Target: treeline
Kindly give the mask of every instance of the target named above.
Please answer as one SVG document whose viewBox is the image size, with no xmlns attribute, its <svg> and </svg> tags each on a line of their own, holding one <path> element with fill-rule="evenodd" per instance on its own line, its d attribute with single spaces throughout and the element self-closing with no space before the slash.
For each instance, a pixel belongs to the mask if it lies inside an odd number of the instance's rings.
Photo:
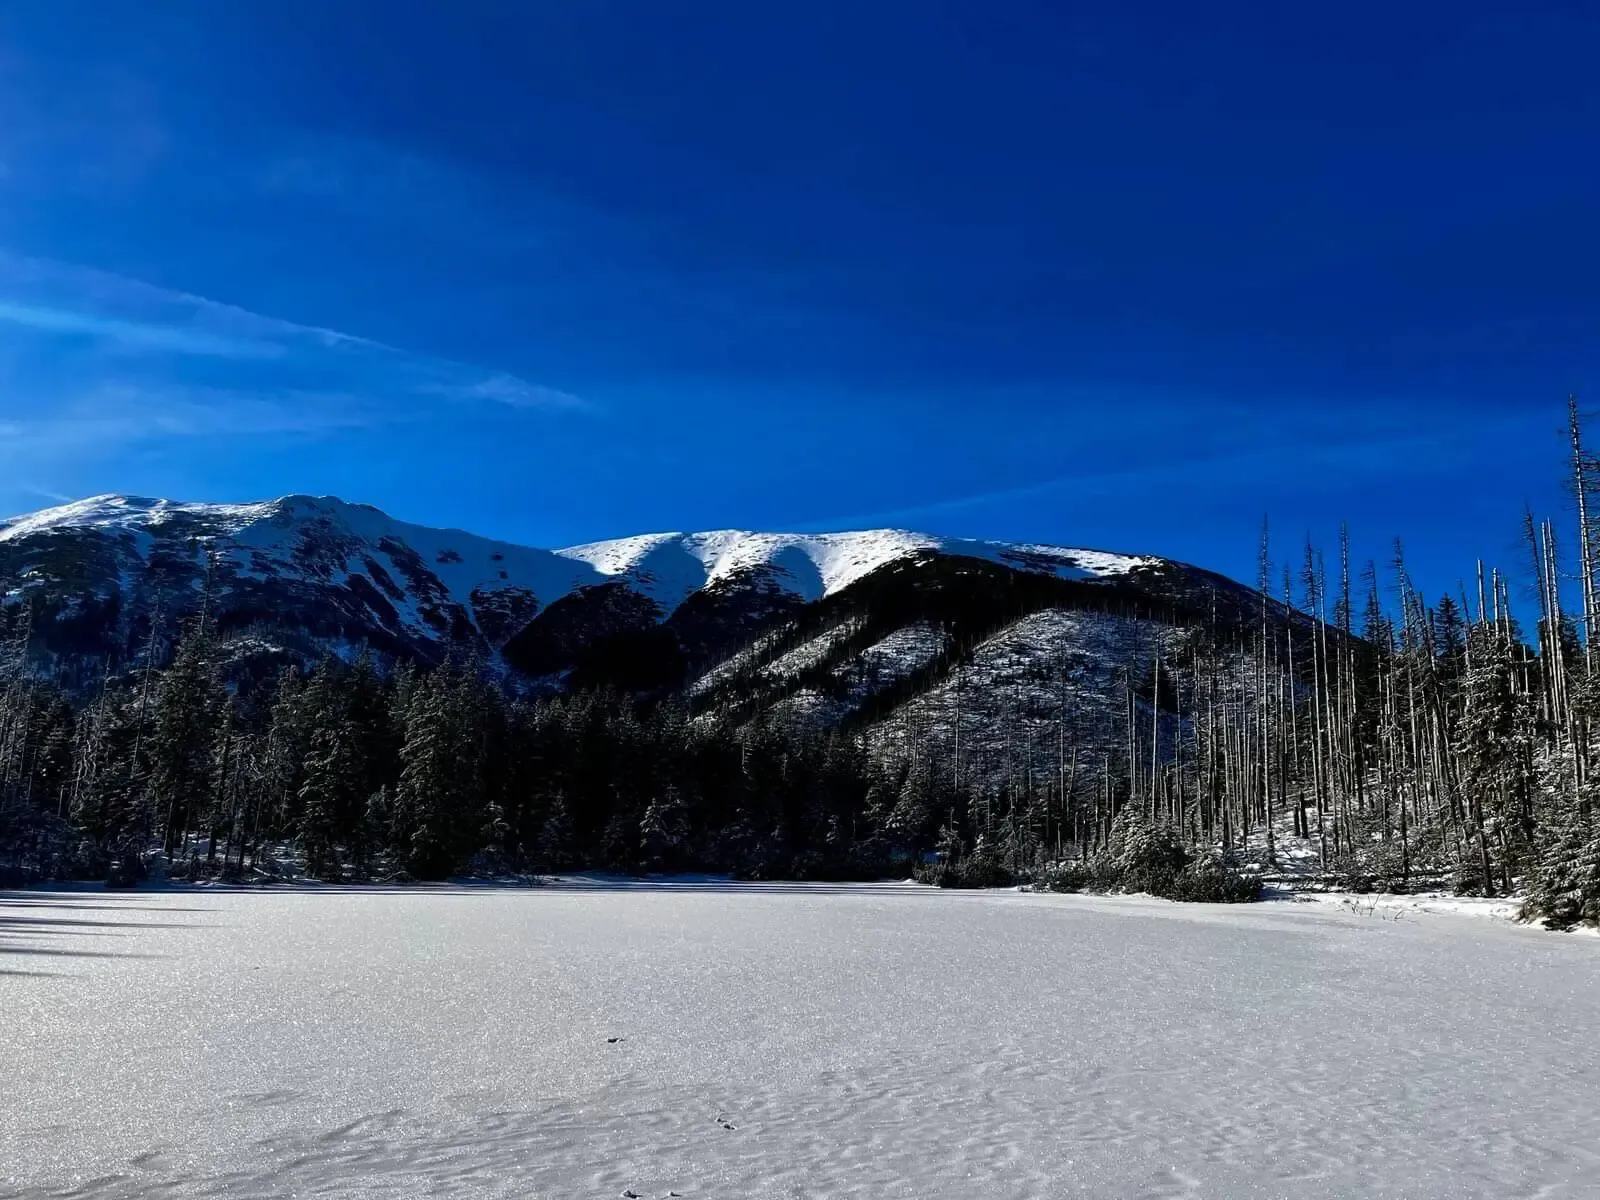
<svg viewBox="0 0 1600 1200">
<path fill-rule="evenodd" d="M 221 647 L 202 621 L 181 640 L 171 664 L 113 683 L 76 713 L 62 693 L 21 673 L 10 676 L 0 728 L 0 780 L 7 798 L 0 838 L 16 867 L 56 875 L 126 874 L 156 844 L 178 875 L 246 879 L 293 869 L 323 880 L 438 879 L 466 869 L 494 873 L 596 868 L 624 871 L 724 870 L 752 876 L 855 877 L 887 873 L 895 854 L 872 820 L 893 810 L 899 780 L 871 766 L 854 740 L 753 725 L 734 731 L 693 721 L 676 700 L 647 705 L 617 693 L 586 693 L 536 700 L 518 699 L 470 662 L 381 672 L 370 655 L 349 663 L 330 657 L 306 675 L 291 668 L 266 686 L 244 693 L 224 685 Z"/>
<path fill-rule="evenodd" d="M 949 781 L 926 755 L 874 757 L 861 736 L 759 719 L 734 723 L 694 717 L 683 697 L 646 700 L 614 690 L 525 699 L 473 662 L 385 670 L 367 653 L 349 662 L 330 656 L 308 673 L 291 667 L 266 682 L 228 682 L 229 648 L 207 621 L 205 604 L 164 667 L 157 665 L 154 637 L 145 662 L 76 708 L 67 692 L 27 669 L 26 610 L 0 667 L 0 864 L 16 878 L 83 877 L 135 883 L 156 851 L 171 877 L 246 880 L 300 875 L 331 881 L 441 879 L 466 870 L 491 875 L 585 869 L 631 872 L 718 871 L 749 878 L 828 879 L 880 878 L 926 868 L 937 883 L 986 885 L 1030 879 L 1063 853 L 1063 825 L 1045 789 L 1014 789 L 992 780 Z M 1068 802 L 1067 824 L 1080 839 L 1087 795 Z M 1121 830 L 1142 810 L 1119 801 Z"/>
</svg>

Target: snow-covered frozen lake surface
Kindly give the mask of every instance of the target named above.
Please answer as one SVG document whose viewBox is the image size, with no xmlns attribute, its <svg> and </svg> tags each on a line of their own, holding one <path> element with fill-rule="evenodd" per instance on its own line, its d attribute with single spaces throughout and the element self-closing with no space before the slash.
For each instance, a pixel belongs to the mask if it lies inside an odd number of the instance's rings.
<svg viewBox="0 0 1600 1200">
<path fill-rule="evenodd" d="M 1218 910 L 1150 900 L 940 892 L 908 885 L 802 886 L 672 883 L 613 887 L 593 882 L 535 889 L 0 894 L 0 1196 L 143 1196 L 868 1197 L 1600 1197 L 1600 939 L 1554 935 L 1476 916 L 1287 903 Z"/>
</svg>

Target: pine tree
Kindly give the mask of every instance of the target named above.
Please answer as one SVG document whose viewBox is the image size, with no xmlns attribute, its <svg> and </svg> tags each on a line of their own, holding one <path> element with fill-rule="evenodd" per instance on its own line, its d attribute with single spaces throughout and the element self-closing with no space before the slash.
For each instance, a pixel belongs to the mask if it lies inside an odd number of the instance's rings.
<svg viewBox="0 0 1600 1200">
<path fill-rule="evenodd" d="M 561 871 L 569 868 L 573 860 L 573 832 L 564 797 L 558 793 L 555 797 L 544 820 L 539 837 L 539 858 L 546 868 L 553 871 Z"/>
<path fill-rule="evenodd" d="M 926 848 L 928 830 L 937 818 L 933 773 L 927 758 L 920 755 L 914 758 L 899 789 L 895 804 L 885 820 L 885 833 L 909 850 L 919 852 Z M 985 828 L 982 833 L 987 835 L 993 832 Z"/>
<path fill-rule="evenodd" d="M 458 785 L 451 775 L 453 767 L 451 714 L 445 680 L 436 672 L 419 681 L 412 693 L 403 716 L 404 741 L 400 751 L 401 770 L 395 796 L 396 830 L 408 870 L 421 879 L 443 878 L 454 868 L 457 859 L 448 824 L 450 802 Z"/>
<path fill-rule="evenodd" d="M 172 665 L 161 675 L 156 688 L 150 733 L 143 747 L 149 763 L 149 798 L 161 827 L 163 848 L 170 857 L 177 852 L 208 797 L 212 775 L 211 755 L 223 702 L 223 689 L 213 661 L 214 648 L 208 629 L 200 622 L 180 642 Z"/>
<path fill-rule="evenodd" d="M 1516 784 L 1515 771 L 1522 758 L 1524 714 L 1513 684 L 1509 643 L 1492 626 L 1475 627 L 1473 662 L 1464 679 L 1464 709 L 1455 746 L 1462 772 L 1483 895 L 1493 895 L 1494 887 L 1486 806 L 1503 809 Z"/>
<path fill-rule="evenodd" d="M 263 814 L 263 825 L 287 831 L 298 827 L 299 792 L 303 781 L 310 740 L 309 709 L 304 703 L 304 685 L 296 669 L 286 667 L 278 677 L 275 698 L 271 707 L 265 745 L 262 752 L 261 770 L 265 794 L 263 798 L 269 811 Z"/>
<path fill-rule="evenodd" d="M 640 861 L 646 871 L 669 872 L 681 868 L 685 863 L 688 832 L 687 810 L 677 786 L 668 784 L 663 795 L 648 805 L 640 822 Z"/>
<path fill-rule="evenodd" d="M 1525 916 L 1542 919 L 1552 929 L 1568 929 L 1582 922 L 1600 925 L 1600 829 L 1562 805 L 1549 815 L 1548 822 L 1540 831 L 1538 864 L 1533 874 L 1525 907 Z"/>
<path fill-rule="evenodd" d="M 339 872 L 335 842 L 341 831 L 350 832 L 355 827 L 348 814 L 353 812 L 364 817 L 363 789 L 366 776 L 356 728 L 345 713 L 329 713 L 312 735 L 299 794 L 300 808 L 298 831 L 308 874 L 317 878 L 339 878 Z"/>
</svg>

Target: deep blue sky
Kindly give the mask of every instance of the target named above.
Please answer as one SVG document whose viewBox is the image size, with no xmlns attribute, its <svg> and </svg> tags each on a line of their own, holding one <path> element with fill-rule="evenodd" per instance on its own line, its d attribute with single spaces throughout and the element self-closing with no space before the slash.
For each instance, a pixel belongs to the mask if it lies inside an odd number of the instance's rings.
<svg viewBox="0 0 1600 1200">
<path fill-rule="evenodd" d="M 1558 510 L 1564 396 L 1600 395 L 1600 7 L 1576 3 L 1435 2 L 1323 5 L 885 0 L 528 3 L 523 0 L 6 0 L 0 7 L 0 511 L 110 490 L 227 501 L 306 491 L 368 501 L 405 518 L 550 546 L 653 529 L 902 527 L 1170 554 L 1250 578 L 1262 512 L 1289 543 L 1351 521 L 1361 553 L 1380 555 L 1398 534 L 1428 587 L 1448 586 L 1480 554 L 1517 565 L 1521 505 Z"/>
</svg>

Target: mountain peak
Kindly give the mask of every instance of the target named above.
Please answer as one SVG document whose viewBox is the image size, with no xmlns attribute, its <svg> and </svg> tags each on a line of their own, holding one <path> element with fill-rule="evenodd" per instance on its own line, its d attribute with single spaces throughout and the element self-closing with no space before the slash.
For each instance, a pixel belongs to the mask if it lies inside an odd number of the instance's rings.
<svg viewBox="0 0 1600 1200">
<path fill-rule="evenodd" d="M 223 603 L 237 606 L 241 622 L 300 622 L 311 629 L 331 628 L 342 641 L 382 643 L 398 654 L 429 655 L 464 641 L 493 653 L 539 621 L 551 627 L 571 618 L 584 628 L 553 636 L 560 644 L 587 639 L 592 620 L 614 629 L 666 623 L 694 596 L 708 597 L 693 611 L 744 612 L 741 622 L 767 621 L 852 587 L 891 564 L 923 556 L 982 560 L 1013 572 L 1077 582 L 1114 581 L 1161 560 L 1087 550 L 947 537 L 901 529 L 792 534 L 735 529 L 642 534 L 549 551 L 395 520 L 376 508 L 328 496 L 293 493 L 272 500 L 226 505 L 107 493 L 0 522 L 0 597 L 31 595 L 71 612 L 96 603 L 141 610 L 184 607 L 208 570 Z M 213 566 L 204 566 L 201 544 L 215 551 Z"/>
<path fill-rule="evenodd" d="M 833 594 L 896 559 L 921 551 L 973 557 L 1014 567 L 1078 579 L 1114 577 L 1156 559 L 1084 549 L 955 538 L 897 528 L 818 533 L 790 533 L 732 529 L 651 533 L 598 541 L 552 551 L 499 542 L 484 557 L 499 562 L 508 553 L 561 559 L 579 571 L 574 583 L 627 582 L 670 610 L 693 592 L 754 570 L 769 572 L 788 589 L 809 600 Z M 66 529 L 151 532 L 176 519 L 204 526 L 207 536 L 230 536 L 263 521 L 293 526 L 298 518 L 332 517 L 361 537 L 398 536 L 406 540 L 491 545 L 491 541 L 463 531 L 436 529 L 397 521 L 373 506 L 346 501 L 336 496 L 292 493 L 271 500 L 241 503 L 189 502 L 110 492 L 0 521 L 0 542 Z M 450 558 L 462 552 L 440 544 L 434 551 Z"/>
<path fill-rule="evenodd" d="M 767 570 L 783 578 L 804 599 L 813 600 L 838 592 L 888 563 L 922 551 L 975 558 L 1070 579 L 1104 578 L 1123 574 L 1150 559 L 1098 551 L 952 538 L 900 529 L 870 530 L 804 534 L 725 530 L 690 533 L 659 533 L 597 542 L 560 550 L 561 555 L 588 563 L 604 576 L 627 579 L 654 599 L 675 604 L 694 591 L 752 570 Z"/>
<path fill-rule="evenodd" d="M 1233 609 L 1256 615 L 1255 592 L 1166 560 L 1082 549 L 958 538 L 894 528 L 818 533 L 766 532 L 741 529 L 648 533 L 550 551 L 399 521 L 368 505 L 297 493 L 249 504 L 204 504 L 118 494 L 96 496 L 0 522 L 0 617 L 26 618 L 31 650 L 67 686 L 91 690 L 111 672 L 132 669 L 150 644 L 166 652 L 204 595 L 229 654 L 243 672 L 370 650 L 391 659 L 436 662 L 456 653 L 472 654 L 532 688 L 613 687 L 648 695 L 679 688 L 703 711 L 821 722 L 861 719 L 901 737 L 909 726 L 884 719 L 907 703 L 933 722 L 1019 697 L 1056 712 L 1068 691 L 1080 697 L 1085 720 L 1124 702 L 1110 664 L 1145 659 L 1172 622 L 1212 619 L 1219 583 Z"/>
</svg>

